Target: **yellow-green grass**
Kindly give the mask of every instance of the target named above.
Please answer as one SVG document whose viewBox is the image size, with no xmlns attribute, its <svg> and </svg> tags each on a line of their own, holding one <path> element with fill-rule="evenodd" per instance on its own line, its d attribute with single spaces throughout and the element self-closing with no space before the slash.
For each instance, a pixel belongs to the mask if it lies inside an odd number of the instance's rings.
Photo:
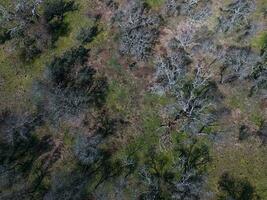
<svg viewBox="0 0 267 200">
<path fill-rule="evenodd" d="M 249 141 L 241 144 L 235 143 L 224 144 L 223 146 L 216 146 L 212 154 L 213 162 L 209 169 L 209 180 L 208 185 L 212 191 L 218 192 L 218 181 L 223 172 L 228 172 L 233 175 L 237 177 L 247 178 L 255 188 L 256 192 L 260 196 L 262 200 L 267 200 L 267 173 L 266 169 L 267 165 L 267 161 L 266 157 L 267 153 L 267 148 L 260 145 L 259 141 L 253 139 Z"/>
<path fill-rule="evenodd" d="M 261 100 L 256 97 L 248 97 L 249 91 L 249 85 L 238 85 L 238 87 L 233 87 L 235 88 L 228 89 L 228 93 L 225 96 L 224 102 L 226 106 L 232 110 L 233 111 L 238 111 L 240 114 L 240 121 L 244 120 L 246 123 L 250 123 L 254 126 L 259 128 L 264 120 L 264 111 L 261 107 L 261 102 L 259 101 Z"/>
<path fill-rule="evenodd" d="M 156 9 L 162 6 L 163 4 L 166 0 L 145 0 L 145 1 L 152 9 Z"/>
<path fill-rule="evenodd" d="M 259 51 L 260 50 L 267 46 L 267 28 L 266 30 L 259 33 L 253 38 L 252 37 L 251 43 L 252 47 Z"/>
</svg>

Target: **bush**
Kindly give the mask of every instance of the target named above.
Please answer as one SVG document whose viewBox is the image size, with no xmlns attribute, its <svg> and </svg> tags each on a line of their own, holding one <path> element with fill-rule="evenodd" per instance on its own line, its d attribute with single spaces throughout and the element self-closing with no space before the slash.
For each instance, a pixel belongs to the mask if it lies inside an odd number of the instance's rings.
<svg viewBox="0 0 267 200">
<path fill-rule="evenodd" d="M 41 49 L 37 47 L 37 41 L 35 39 L 31 38 L 25 38 L 23 41 L 23 43 L 21 49 L 19 51 L 20 56 L 21 60 L 28 62 L 32 60 L 37 57 L 37 56 L 41 54 L 42 50 Z"/>
<path fill-rule="evenodd" d="M 77 40 L 78 40 L 83 44 L 92 42 L 95 37 L 96 37 L 99 32 L 98 27 L 96 26 L 92 26 L 94 27 L 89 27 L 81 28 L 81 29 L 78 34 L 77 36 Z"/>
<path fill-rule="evenodd" d="M 75 2 L 71 0 L 70 1 L 66 0 L 46 0 L 44 3 L 44 10 L 43 14 L 48 23 L 49 22 L 53 21 L 52 20 L 56 18 L 62 21 L 65 13 L 72 11 L 76 9 Z"/>
<path fill-rule="evenodd" d="M 69 200 L 78 199 L 76 200 L 86 199 L 87 194 L 86 192 L 86 188 L 88 181 L 87 177 L 82 174 L 79 170 L 73 172 L 57 171 L 56 172 L 52 174 L 51 189 L 44 195 L 43 199 L 46 200 L 56 200 L 60 199 L 65 200 Z"/>
<path fill-rule="evenodd" d="M 251 134 L 248 126 L 244 125 L 241 125 L 239 129 L 239 134 L 238 139 L 242 141 L 242 140 L 246 140 Z"/>
<path fill-rule="evenodd" d="M 90 166 L 90 165 L 94 164 L 98 161 L 101 160 L 103 155 L 100 153 L 102 153 L 98 146 L 101 142 L 102 140 L 101 136 L 98 135 L 90 137 L 82 135 L 80 135 L 76 140 L 75 146 L 74 148 L 74 152 L 77 158 L 80 162 L 81 164 Z"/>
<path fill-rule="evenodd" d="M 67 87 L 68 77 L 71 73 L 71 71 L 75 65 L 83 65 L 85 62 L 87 58 L 88 50 L 82 47 L 78 47 L 80 48 L 73 49 L 64 53 L 61 57 L 57 57 L 53 59 L 51 63 L 47 65 L 46 78 L 48 78 L 52 83 L 61 87 Z"/>
<path fill-rule="evenodd" d="M 65 13 L 72 11 L 74 11 L 76 8 L 75 2 L 71 0 L 70 1 L 66 0 L 48 0 L 44 2 L 44 10 L 43 15 L 49 26 L 49 31 L 51 32 L 52 36 L 52 42 L 55 42 L 60 36 L 65 35 L 68 31 L 68 25 L 67 23 L 63 21 Z"/>
<path fill-rule="evenodd" d="M 262 34 L 264 35 L 260 38 L 259 45 L 260 49 L 261 47 L 261 59 L 257 64 L 253 66 L 249 77 L 253 82 L 253 86 L 251 87 L 249 96 L 251 97 L 252 95 L 260 90 L 266 90 L 267 88 L 267 47 L 267 36 L 266 34 Z"/>
<path fill-rule="evenodd" d="M 5 42 L 11 39 L 11 35 L 9 31 L 4 30 L 0 32 L 0 44 L 4 44 Z"/>
<path fill-rule="evenodd" d="M 47 111 L 55 117 L 74 115 L 80 112 L 93 107 L 101 107 L 105 101 L 108 86 L 106 78 L 102 76 L 98 76 L 95 70 L 90 66 L 86 65 L 88 50 L 83 47 L 79 47 L 66 52 L 60 57 L 54 58 L 52 62 L 48 65 L 45 74 L 45 79 L 41 82 L 37 88 L 37 90 L 41 90 L 41 94 L 39 95 L 40 103 L 45 100 L 49 102 L 42 102 L 50 105 Z"/>
<path fill-rule="evenodd" d="M 255 200 L 259 199 L 257 193 L 256 195 L 255 190 L 254 188 L 248 180 L 240 178 L 236 178 L 230 175 L 230 174 L 226 172 L 224 173 L 223 173 L 218 183 L 220 191 L 220 193 L 218 197 L 219 200 L 225 200 L 229 199 L 242 200 Z"/>
<path fill-rule="evenodd" d="M 110 8 L 116 10 L 114 9 L 118 9 L 119 6 L 117 2 L 113 0 L 102 0 L 104 4 Z"/>
</svg>

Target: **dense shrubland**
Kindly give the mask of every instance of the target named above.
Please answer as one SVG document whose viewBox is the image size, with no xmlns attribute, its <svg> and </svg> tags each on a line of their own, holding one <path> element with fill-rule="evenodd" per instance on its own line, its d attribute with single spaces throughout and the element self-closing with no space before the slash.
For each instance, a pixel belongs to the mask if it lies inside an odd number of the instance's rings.
<svg viewBox="0 0 267 200">
<path fill-rule="evenodd" d="M 141 199 L 145 200 L 164 199 L 191 200 L 227 199 L 244 200 L 264 199 L 266 195 L 266 174 L 263 168 L 267 161 L 265 157 L 267 136 L 266 132 L 267 44 L 265 25 L 266 13 L 266 5 L 264 1 L 232 0 L 228 1 L 200 0 L 138 0 L 130 1 L 106 0 L 78 1 L 64 0 L 19 0 L 13 1 L 5 0 L 0 6 L 0 60 L 0 90 L 4 103 L 0 103 L 0 199 L 70 199 Z"/>
</svg>

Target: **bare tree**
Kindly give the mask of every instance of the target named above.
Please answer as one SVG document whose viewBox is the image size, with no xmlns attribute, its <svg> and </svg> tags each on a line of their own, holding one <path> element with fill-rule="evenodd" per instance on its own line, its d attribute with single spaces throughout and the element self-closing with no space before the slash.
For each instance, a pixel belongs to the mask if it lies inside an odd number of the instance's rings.
<svg viewBox="0 0 267 200">
<path fill-rule="evenodd" d="M 1 15 L 0 22 L 0 27 L 7 29 L 7 33 L 8 31 L 12 37 L 14 37 L 22 33 L 30 24 L 32 22 L 39 16 L 37 10 L 39 6 L 43 1 L 41 0 L 28 0 L 30 1 L 24 0 L 17 0 L 13 2 L 13 4 L 12 9 L 8 8 L 6 8 L 0 4 L 0 17 Z"/>
<path fill-rule="evenodd" d="M 117 13 L 114 19 L 118 22 L 118 26 L 120 29 L 121 34 L 120 39 L 120 45 L 119 49 L 122 54 L 127 54 L 132 56 L 138 60 L 144 60 L 149 56 L 158 34 L 158 28 L 160 24 L 160 19 L 157 15 L 150 14 L 148 9 L 145 5 L 143 1 L 132 1 L 120 10 Z"/>
<path fill-rule="evenodd" d="M 255 7 L 255 3 L 254 1 L 242 0 L 235 0 L 226 7 L 221 9 L 222 14 L 218 19 L 218 30 L 224 32 L 224 33 L 229 32 L 233 32 L 242 30 L 247 29 L 250 27 L 250 22 L 248 17 L 251 12 L 254 8 Z"/>
</svg>

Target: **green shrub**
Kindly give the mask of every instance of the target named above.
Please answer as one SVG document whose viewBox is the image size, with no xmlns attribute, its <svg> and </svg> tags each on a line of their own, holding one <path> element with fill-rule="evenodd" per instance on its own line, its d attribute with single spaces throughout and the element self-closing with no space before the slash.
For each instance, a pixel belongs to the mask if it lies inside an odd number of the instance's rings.
<svg viewBox="0 0 267 200">
<path fill-rule="evenodd" d="M 77 40 L 78 40 L 83 44 L 92 42 L 95 37 L 96 37 L 99 32 L 99 31 L 97 26 L 92 26 L 94 27 L 85 27 L 81 28 L 81 29 L 78 34 L 77 36 Z"/>
<path fill-rule="evenodd" d="M 55 42 L 60 36 L 65 35 L 68 31 L 68 24 L 62 20 L 64 20 L 64 15 L 68 12 L 76 10 L 77 8 L 74 1 L 58 0 L 47 0 L 49 1 L 45 1 L 43 15 L 49 26 L 49 31 L 51 32 L 52 36 L 52 42 Z"/>
<path fill-rule="evenodd" d="M 70 11 L 74 11 L 76 9 L 75 2 L 71 0 L 70 1 L 66 0 L 46 0 L 44 4 L 44 12 L 43 12 L 45 19 L 49 22 L 56 18 L 60 20 L 63 20 L 64 14 Z"/>
<path fill-rule="evenodd" d="M 5 30 L 4 30 L 0 32 L 0 44 L 3 44 L 7 41 L 11 39 L 11 37 L 10 32 L 9 32 Z"/>
</svg>

